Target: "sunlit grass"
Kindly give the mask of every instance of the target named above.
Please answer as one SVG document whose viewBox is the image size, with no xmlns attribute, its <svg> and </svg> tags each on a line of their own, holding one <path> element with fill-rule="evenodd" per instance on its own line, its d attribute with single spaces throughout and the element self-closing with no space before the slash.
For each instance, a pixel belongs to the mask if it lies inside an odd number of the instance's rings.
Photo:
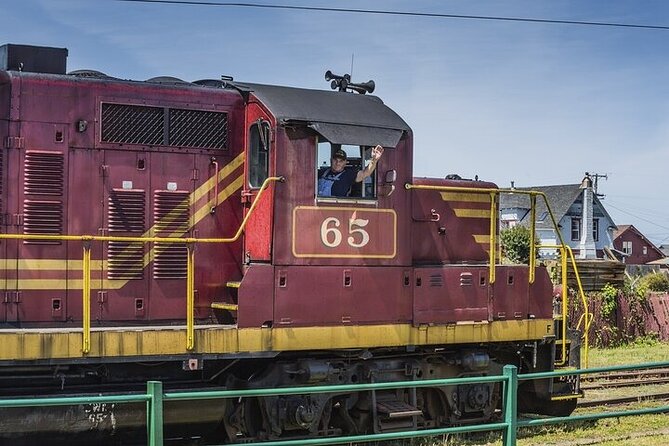
<svg viewBox="0 0 669 446">
<path fill-rule="evenodd" d="M 517 446 L 538 446 L 542 445 L 571 446 L 597 445 L 604 446 L 669 446 L 669 414 L 653 414 L 651 415 L 631 416 L 593 421 L 578 421 L 562 425 L 554 425 L 519 429 L 517 436 Z M 635 364 L 655 362 L 669 362 L 669 343 L 662 343 L 651 340 L 644 340 L 631 345 L 610 349 L 590 349 L 589 367 L 603 367 L 628 364 Z M 503 444 L 501 433 L 488 433 L 452 435 L 447 438 L 416 440 L 411 444 L 423 446 L 497 446 Z M 620 393 L 640 395 L 651 392 L 645 385 L 630 389 L 610 389 L 602 391 L 590 390 L 588 397 L 594 399 L 613 397 L 612 393 Z M 615 411 L 656 407 L 667 403 L 654 401 L 642 401 L 624 406 L 616 406 Z M 578 408 L 574 415 L 602 412 L 608 408 Z"/>
</svg>

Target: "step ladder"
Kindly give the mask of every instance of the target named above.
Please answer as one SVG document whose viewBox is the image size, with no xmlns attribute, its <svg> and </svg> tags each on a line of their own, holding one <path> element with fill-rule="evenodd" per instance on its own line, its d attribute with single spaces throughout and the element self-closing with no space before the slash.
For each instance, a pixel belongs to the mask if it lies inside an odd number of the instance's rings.
<svg viewBox="0 0 669 446">
<path fill-rule="evenodd" d="M 232 302 L 223 301 L 219 302 L 212 302 L 210 306 L 213 310 L 218 310 L 222 312 L 221 318 L 224 322 L 236 322 L 236 313 L 238 310 L 238 296 L 237 291 L 241 285 L 241 281 L 226 281 L 226 287 L 229 291 L 229 295 L 231 298 Z"/>
</svg>

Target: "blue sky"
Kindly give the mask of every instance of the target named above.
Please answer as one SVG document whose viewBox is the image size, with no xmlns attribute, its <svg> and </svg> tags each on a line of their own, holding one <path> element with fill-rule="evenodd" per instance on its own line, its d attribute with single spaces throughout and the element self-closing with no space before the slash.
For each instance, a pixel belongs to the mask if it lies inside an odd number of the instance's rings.
<svg viewBox="0 0 669 446">
<path fill-rule="evenodd" d="M 414 175 L 442 177 L 453 172 L 472 179 L 475 175 L 507 188 L 512 180 L 519 186 L 579 183 L 585 171 L 608 174 L 608 181 L 600 181 L 600 192 L 606 194 L 604 204 L 617 224 L 633 224 L 657 244 L 669 242 L 669 144 L 669 31 L 522 23 L 243 8 L 124 3 L 111 0 L 0 0 L 0 42 L 57 46 L 69 48 L 68 70 L 91 68 L 119 77 L 139 80 L 166 74 L 189 80 L 232 75 L 237 80 L 315 88 L 329 88 L 322 75 L 327 70 L 350 73 L 353 54 L 353 81 L 376 80 L 377 94 L 412 126 L 415 138 Z M 261 3 L 428 12 L 450 14 L 510 16 L 570 20 L 669 25 L 669 2 L 624 0 L 410 1 L 339 0 L 335 1 L 267 0 Z"/>
</svg>

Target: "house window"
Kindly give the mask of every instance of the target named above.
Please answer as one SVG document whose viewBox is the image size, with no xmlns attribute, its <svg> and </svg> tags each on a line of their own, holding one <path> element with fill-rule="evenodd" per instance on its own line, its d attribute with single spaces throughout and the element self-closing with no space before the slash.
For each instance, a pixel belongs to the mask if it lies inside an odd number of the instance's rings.
<svg viewBox="0 0 669 446">
<path fill-rule="evenodd" d="M 599 219 L 593 219 L 593 237 L 594 241 L 599 241 Z"/>
<path fill-rule="evenodd" d="M 571 240 L 580 240 L 581 234 L 581 219 L 579 218 L 572 218 L 571 221 Z"/>
<path fill-rule="evenodd" d="M 643 246 L 643 255 L 647 255 L 648 254 L 648 250 L 647 246 Z"/>
<path fill-rule="evenodd" d="M 626 254 L 632 254 L 632 241 L 623 241 L 622 244 L 622 252 Z"/>
</svg>

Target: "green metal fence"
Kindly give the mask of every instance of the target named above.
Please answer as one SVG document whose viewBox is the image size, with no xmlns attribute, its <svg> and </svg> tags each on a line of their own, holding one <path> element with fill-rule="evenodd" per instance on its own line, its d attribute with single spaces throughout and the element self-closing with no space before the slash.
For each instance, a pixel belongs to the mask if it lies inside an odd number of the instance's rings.
<svg viewBox="0 0 669 446">
<path fill-rule="evenodd" d="M 446 434 L 494 431 L 501 431 L 503 435 L 502 441 L 504 446 L 515 446 L 518 427 L 535 426 L 636 415 L 669 412 L 669 405 L 643 409 L 594 413 L 564 417 L 555 417 L 527 420 L 517 420 L 517 390 L 520 381 L 596 373 L 669 367 L 669 362 L 657 362 L 643 364 L 518 375 L 516 366 L 506 365 L 501 376 L 492 376 L 381 383 L 240 390 L 181 392 L 164 392 L 162 382 L 152 381 L 147 383 L 147 390 L 145 394 L 83 397 L 64 397 L 21 399 L 0 399 L 0 408 L 46 406 L 59 406 L 84 404 L 145 402 L 147 409 L 147 442 L 149 446 L 163 446 L 163 403 L 167 401 L 216 399 L 313 393 L 330 393 L 346 391 L 358 391 L 406 388 L 417 388 L 499 382 L 503 383 L 503 416 L 500 422 L 475 425 L 376 434 L 275 441 L 256 443 L 245 443 L 245 446 L 291 446 L 354 443 L 442 435 Z"/>
</svg>

